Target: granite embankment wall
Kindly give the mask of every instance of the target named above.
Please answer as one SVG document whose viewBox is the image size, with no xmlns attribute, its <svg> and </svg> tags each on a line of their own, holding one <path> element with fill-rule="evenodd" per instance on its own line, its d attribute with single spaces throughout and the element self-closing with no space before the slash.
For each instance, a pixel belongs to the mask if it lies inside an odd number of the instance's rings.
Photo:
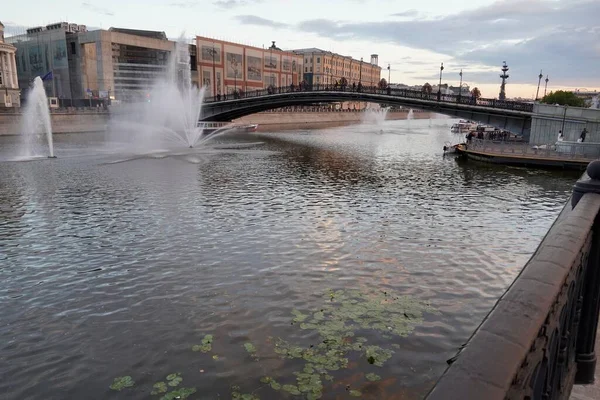
<svg viewBox="0 0 600 400">
<path fill-rule="evenodd" d="M 315 129 L 355 124 L 375 117 L 371 111 L 343 111 L 345 112 L 309 111 L 281 112 L 267 112 L 259 113 L 243 117 L 234 121 L 235 123 L 246 124 L 259 124 L 258 131 L 270 131 L 300 129 Z M 402 120 L 407 119 L 408 114 L 408 110 L 387 112 L 386 120 Z M 433 113 L 418 110 L 414 110 L 413 115 L 413 119 L 427 119 L 432 117 Z"/>
<path fill-rule="evenodd" d="M 315 129 L 355 124 L 371 118 L 376 118 L 375 113 L 370 111 L 346 111 L 342 112 L 320 111 L 306 111 L 282 112 L 278 111 L 259 113 L 241 118 L 234 121 L 235 123 L 254 124 L 259 124 L 259 131 L 268 131 L 302 129 Z M 110 114 L 106 112 L 86 111 L 77 112 L 51 113 L 53 134 L 66 133 L 104 131 L 110 119 Z M 0 113 L 0 135 L 12 135 L 19 134 L 21 114 L 17 113 Z M 408 109 L 387 113 L 386 120 L 400 120 L 407 119 Z M 432 113 L 415 110 L 413 114 L 413 119 L 426 119 L 431 117 Z"/>
<path fill-rule="evenodd" d="M 86 112 L 52 113 L 51 118 L 53 133 L 63 133 L 86 132 L 104 131 L 108 122 L 110 117 L 107 112 Z M 21 114 L 17 113 L 0 113 L 0 135 L 9 135 L 20 134 Z"/>
</svg>

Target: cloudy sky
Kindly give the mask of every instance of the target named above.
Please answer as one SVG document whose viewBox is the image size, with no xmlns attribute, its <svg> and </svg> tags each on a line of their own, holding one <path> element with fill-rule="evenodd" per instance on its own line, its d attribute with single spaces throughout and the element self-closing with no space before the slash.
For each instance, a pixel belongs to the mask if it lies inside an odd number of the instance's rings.
<svg viewBox="0 0 600 400">
<path fill-rule="evenodd" d="M 54 0 L 43 5 L 39 0 L 7 1 L 0 16 L 8 33 L 21 33 L 24 28 L 60 21 L 67 21 L 106 29 L 112 26 L 165 31 L 171 37 L 203 35 L 263 47 L 275 40 L 278 46 L 285 49 L 316 47 L 355 57 L 368 59 L 371 53 L 378 53 L 381 67 L 391 64 L 391 81 L 410 84 L 437 83 L 440 63 L 444 63 L 443 83 L 458 84 L 459 72 L 462 67 L 465 83 L 482 88 L 484 97 L 498 96 L 500 66 L 504 60 L 510 66 L 508 96 L 531 97 L 535 95 L 540 70 L 549 76 L 549 90 L 563 88 L 600 89 L 600 0 L 410 0 L 195 0 L 88 0 L 82 1 Z"/>
</svg>

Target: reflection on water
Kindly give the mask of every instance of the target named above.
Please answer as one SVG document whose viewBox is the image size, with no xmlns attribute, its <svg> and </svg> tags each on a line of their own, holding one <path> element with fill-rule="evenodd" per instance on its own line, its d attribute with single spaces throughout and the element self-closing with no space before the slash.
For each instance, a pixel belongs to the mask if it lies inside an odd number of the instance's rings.
<svg viewBox="0 0 600 400">
<path fill-rule="evenodd" d="M 574 175 L 458 162 L 441 154 L 444 142 L 452 140 L 446 120 L 432 121 L 386 121 L 376 132 L 367 125 L 321 131 L 293 132 L 224 137 L 203 149 L 164 153 L 162 157 L 113 153 L 94 135 L 56 135 L 55 149 L 59 159 L 30 162 L 0 162 L 0 355 L 0 391 L 6 399 L 87 398 L 147 398 L 154 383 L 165 381 L 166 374 L 181 372 L 182 386 L 196 388 L 198 398 L 228 398 L 236 391 L 274 399 L 287 393 L 259 380 L 268 376 L 282 385 L 296 384 L 306 359 L 282 358 L 274 346 L 278 339 L 308 349 L 322 334 L 293 324 L 293 310 L 321 310 L 323 295 L 340 290 L 406 296 L 438 312 L 426 312 L 410 334 L 404 337 L 366 328 L 357 333 L 369 343 L 394 352 L 381 368 L 370 364 L 363 351 L 347 351 L 347 368 L 329 372 L 333 381 L 323 380 L 323 398 L 347 396 L 350 389 L 360 391 L 363 398 L 421 398 L 445 369 L 446 362 L 465 341 L 529 257 L 568 198 Z M 115 377 L 129 375 L 135 380 L 135 387 L 116 392 L 108 388 Z M 13 138 L 1 138 L 0 160 L 10 159 Z M 210 353 L 190 350 L 208 335 L 214 335 Z M 376 374 L 382 379 L 371 383 L 366 374 Z M 356 337 L 337 346 L 356 345 Z"/>
</svg>

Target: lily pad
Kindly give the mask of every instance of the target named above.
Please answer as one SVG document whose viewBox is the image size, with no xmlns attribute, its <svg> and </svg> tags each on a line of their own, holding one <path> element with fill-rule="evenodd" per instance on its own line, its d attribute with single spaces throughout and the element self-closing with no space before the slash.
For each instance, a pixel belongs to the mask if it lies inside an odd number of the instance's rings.
<svg viewBox="0 0 600 400">
<path fill-rule="evenodd" d="M 365 377 L 367 380 L 372 381 L 372 382 L 381 380 L 381 377 L 378 375 L 374 373 L 369 373 L 365 375 Z"/>
<path fill-rule="evenodd" d="M 362 393 L 358 390 L 350 390 L 349 393 L 351 396 L 356 397 L 361 397 L 362 395 Z"/>
<path fill-rule="evenodd" d="M 298 388 L 297 386 L 288 384 L 282 386 L 282 390 L 288 392 L 293 395 L 300 395 L 301 393 Z"/>
<path fill-rule="evenodd" d="M 135 382 L 131 377 L 132 376 L 121 376 L 123 377 L 118 377 L 114 379 L 113 383 L 110 385 L 110 389 L 118 391 L 120 391 L 125 388 L 132 387 L 134 386 Z"/>
<path fill-rule="evenodd" d="M 200 351 L 204 353 L 212 351 L 213 335 L 208 334 L 207 333 L 202 340 L 200 345 L 196 345 L 192 346 L 192 351 L 196 352 Z"/>
<path fill-rule="evenodd" d="M 256 352 L 257 351 L 255 347 L 252 343 L 248 342 L 249 343 L 245 343 L 244 346 L 246 350 L 249 354 L 254 355 Z"/>
<path fill-rule="evenodd" d="M 175 390 L 168 393 L 161 397 L 160 400 L 174 400 L 185 399 L 192 395 L 192 394 L 196 393 L 196 388 L 180 388 L 177 390 Z"/>
<path fill-rule="evenodd" d="M 164 382 L 158 382 L 153 385 L 153 389 L 151 393 L 152 395 L 163 394 L 161 393 L 166 393 L 168 389 L 167 386 L 168 385 Z"/>
</svg>

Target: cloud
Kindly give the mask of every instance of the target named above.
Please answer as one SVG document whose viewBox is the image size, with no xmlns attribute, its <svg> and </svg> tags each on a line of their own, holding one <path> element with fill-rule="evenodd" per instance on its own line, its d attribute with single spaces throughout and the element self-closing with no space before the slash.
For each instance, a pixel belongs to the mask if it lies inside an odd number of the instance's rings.
<svg viewBox="0 0 600 400">
<path fill-rule="evenodd" d="M 252 15 L 239 15 L 235 17 L 241 24 L 248 25 L 261 26 L 275 28 L 287 28 L 289 25 L 260 17 Z"/>
<path fill-rule="evenodd" d="M 194 1 L 186 1 L 182 2 L 175 2 L 169 3 L 169 6 L 187 9 L 190 8 L 192 8 L 198 5 L 198 3 Z"/>
<path fill-rule="evenodd" d="M 263 1 L 261 0 L 217 0 L 219 1 L 214 1 L 213 4 L 218 7 L 224 9 L 229 9 L 236 8 L 248 5 L 254 3 L 259 3 Z"/>
<path fill-rule="evenodd" d="M 359 22 L 355 23 L 324 19 L 307 20 L 299 24 L 300 30 L 340 41 L 366 40 L 376 43 L 390 43 L 417 49 L 423 49 L 446 55 L 450 61 L 462 64 L 464 69 L 476 64 L 495 68 L 499 71 L 502 61 L 506 60 L 511 70 L 510 83 L 536 83 L 540 69 L 549 74 L 556 84 L 579 86 L 600 86 L 600 76 L 597 72 L 597 67 L 600 63 L 600 25 L 597 21 L 600 11 L 600 0 L 498 0 L 490 5 L 432 19 L 410 19 Z M 481 73 L 481 78 L 490 83 L 499 81 L 498 73 Z M 406 63 L 415 64 L 414 58 Z"/>
<path fill-rule="evenodd" d="M 82 5 L 85 9 L 86 8 L 95 13 L 104 15 L 109 16 L 114 16 L 115 14 L 111 10 L 101 7 L 99 7 L 93 4 L 87 2 L 83 2 Z"/>
<path fill-rule="evenodd" d="M 390 14 L 394 17 L 398 17 L 409 18 L 416 17 L 419 15 L 418 11 L 414 9 L 411 9 L 406 11 Z"/>
</svg>

